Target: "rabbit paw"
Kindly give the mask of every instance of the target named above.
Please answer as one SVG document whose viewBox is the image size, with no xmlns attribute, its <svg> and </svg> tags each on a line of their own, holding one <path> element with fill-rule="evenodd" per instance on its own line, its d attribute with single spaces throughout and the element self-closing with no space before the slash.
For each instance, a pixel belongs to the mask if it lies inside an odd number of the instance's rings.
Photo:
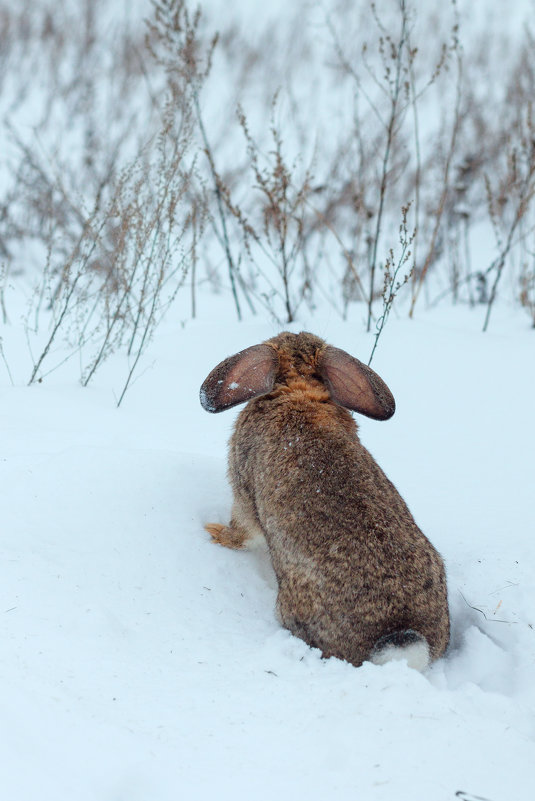
<svg viewBox="0 0 535 801">
<path fill-rule="evenodd" d="M 231 525 L 227 526 L 215 523 L 210 523 L 205 525 L 205 529 L 211 536 L 213 541 L 228 548 L 236 549 L 240 549 L 244 548 L 244 543 L 248 538 L 246 533 L 241 530 L 236 528 Z"/>
</svg>

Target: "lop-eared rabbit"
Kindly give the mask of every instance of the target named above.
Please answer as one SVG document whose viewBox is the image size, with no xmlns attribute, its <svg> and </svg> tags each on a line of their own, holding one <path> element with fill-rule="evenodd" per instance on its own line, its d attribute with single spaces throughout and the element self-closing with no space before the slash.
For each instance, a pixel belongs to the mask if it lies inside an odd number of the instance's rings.
<svg viewBox="0 0 535 801">
<path fill-rule="evenodd" d="M 422 670 L 444 653 L 450 635 L 444 564 L 440 556 L 416 524 L 402 497 L 358 439 L 356 424 L 348 409 L 381 421 L 390 418 L 395 410 L 394 398 L 383 380 L 365 364 L 311 334 L 284 332 L 268 341 L 248 348 L 220 363 L 208 376 L 199 392 L 204 409 L 216 413 L 248 401 L 239 415 L 230 441 L 229 474 L 234 496 L 231 521 L 228 526 L 212 523 L 205 526 L 215 542 L 231 548 L 242 548 L 259 535 L 265 536 L 278 582 L 277 612 L 283 626 L 328 657 L 335 656 L 358 666 L 366 659 L 379 664 L 402 657 L 413 667 Z"/>
</svg>

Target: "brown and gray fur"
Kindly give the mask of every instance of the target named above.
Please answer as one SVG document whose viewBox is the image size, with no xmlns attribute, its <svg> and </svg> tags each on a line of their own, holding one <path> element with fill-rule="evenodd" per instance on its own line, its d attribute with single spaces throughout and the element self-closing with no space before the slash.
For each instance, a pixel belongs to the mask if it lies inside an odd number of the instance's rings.
<svg viewBox="0 0 535 801">
<path fill-rule="evenodd" d="M 359 440 L 356 424 L 348 408 L 378 419 L 387 419 L 395 412 L 394 400 L 386 385 L 372 370 L 354 358 L 309 333 L 292 334 L 285 332 L 258 346 L 253 346 L 219 364 L 207 378 L 201 390 L 201 402 L 208 411 L 218 412 L 249 399 L 238 418 L 230 441 L 229 474 L 234 496 L 230 525 L 209 524 L 205 526 L 215 541 L 230 548 L 241 548 L 258 535 L 265 536 L 278 582 L 277 612 L 284 627 L 328 656 L 336 656 L 357 665 L 377 654 L 384 645 L 395 645 L 425 638 L 431 660 L 443 655 L 449 640 L 449 622 L 444 565 L 440 556 L 416 524 L 403 499 Z"/>
</svg>

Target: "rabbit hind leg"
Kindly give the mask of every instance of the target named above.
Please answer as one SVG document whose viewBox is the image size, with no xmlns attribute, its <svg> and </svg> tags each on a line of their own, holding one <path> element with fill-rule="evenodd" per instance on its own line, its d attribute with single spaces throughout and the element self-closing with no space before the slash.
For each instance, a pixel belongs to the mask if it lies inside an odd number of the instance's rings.
<svg viewBox="0 0 535 801">
<path fill-rule="evenodd" d="M 205 529 L 211 536 L 213 541 L 219 544 L 232 549 L 250 549 L 265 541 L 264 533 L 257 520 L 253 508 L 249 509 L 250 504 L 244 499 L 235 497 L 232 509 L 231 522 L 227 525 L 215 523 L 209 523 L 205 525 Z"/>
</svg>

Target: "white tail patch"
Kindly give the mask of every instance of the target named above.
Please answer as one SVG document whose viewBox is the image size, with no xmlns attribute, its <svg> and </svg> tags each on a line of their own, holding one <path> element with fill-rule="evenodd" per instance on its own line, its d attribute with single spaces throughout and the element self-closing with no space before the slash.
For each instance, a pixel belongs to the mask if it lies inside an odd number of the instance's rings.
<svg viewBox="0 0 535 801">
<path fill-rule="evenodd" d="M 421 672 L 430 666 L 430 651 L 429 646 L 426 640 L 415 632 L 409 631 L 385 637 L 378 642 L 370 658 L 371 662 L 377 665 L 383 665 L 390 661 L 403 660 L 407 662 L 408 666 Z"/>
</svg>

